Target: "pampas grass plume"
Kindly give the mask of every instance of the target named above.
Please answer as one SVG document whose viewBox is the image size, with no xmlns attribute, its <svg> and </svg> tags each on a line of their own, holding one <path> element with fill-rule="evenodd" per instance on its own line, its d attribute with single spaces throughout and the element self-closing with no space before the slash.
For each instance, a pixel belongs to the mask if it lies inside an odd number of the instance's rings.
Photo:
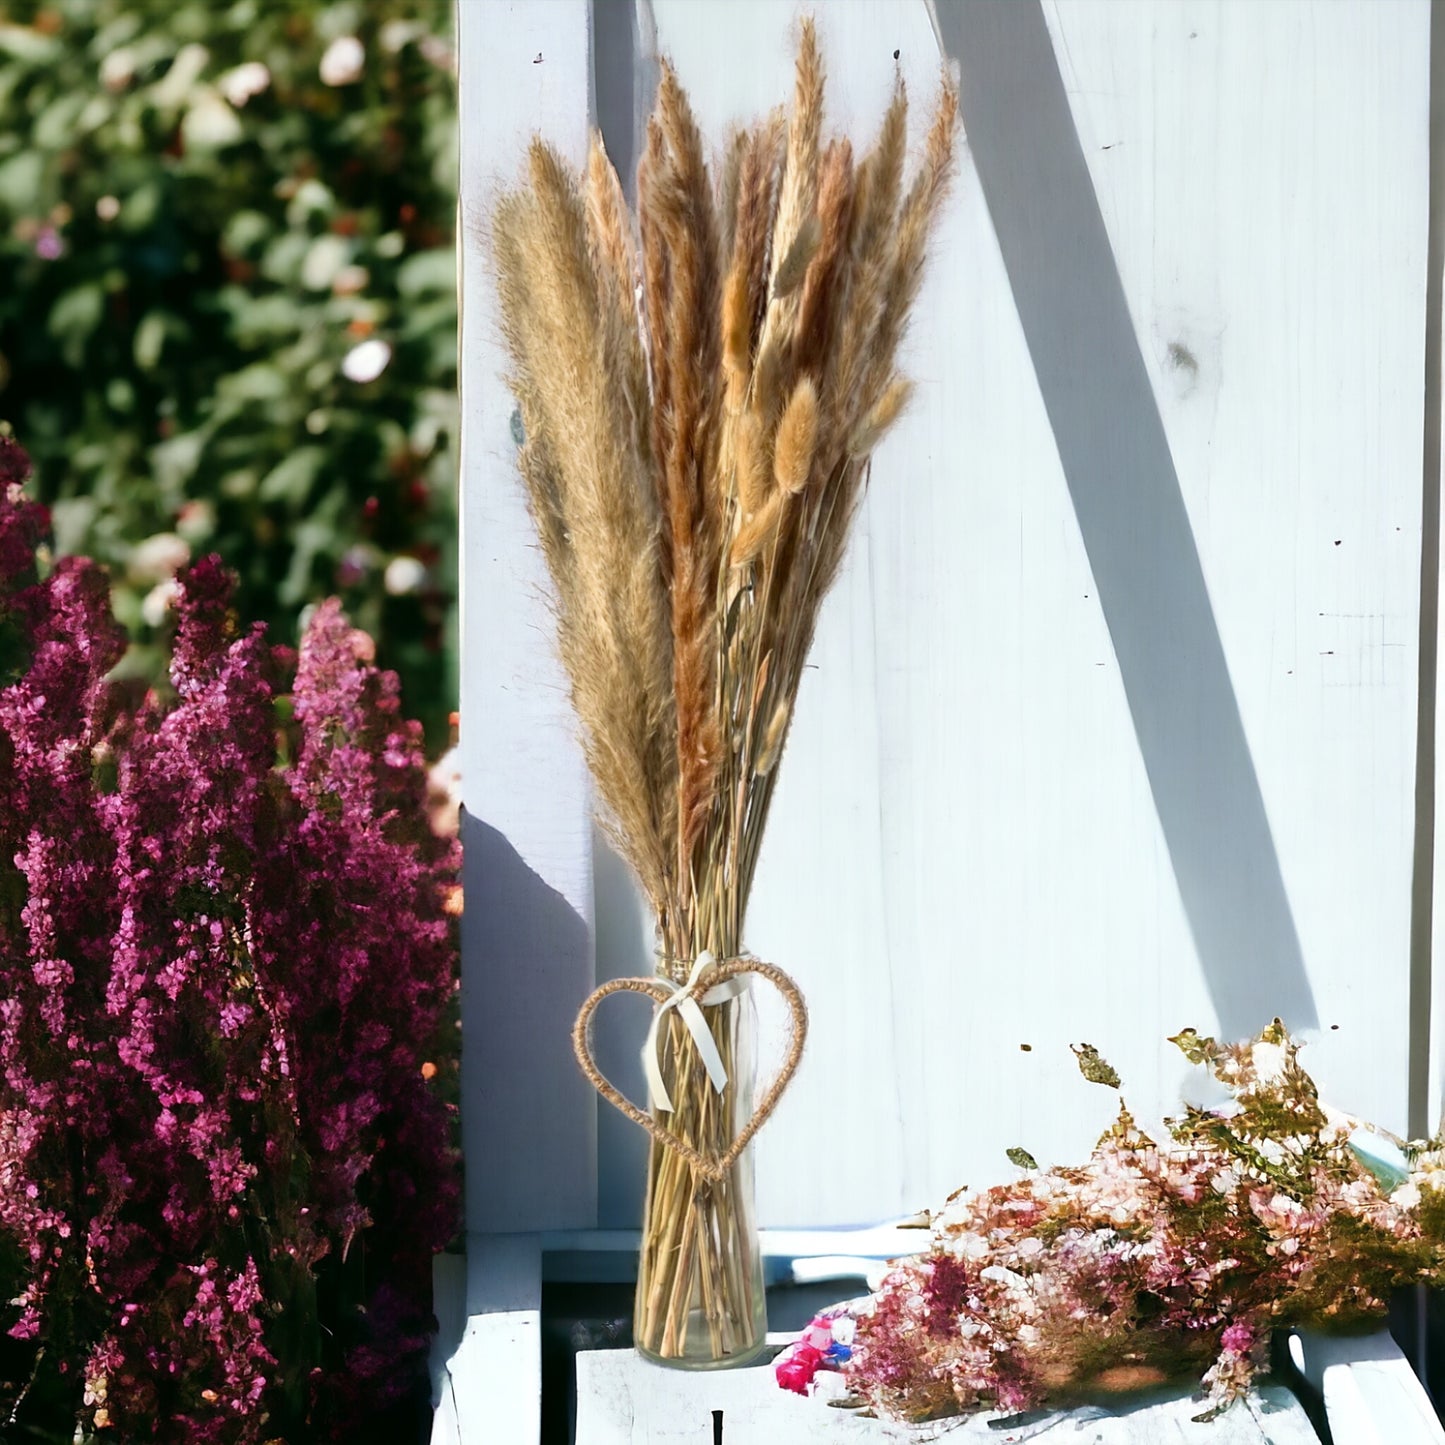
<svg viewBox="0 0 1445 1445">
<path fill-rule="evenodd" d="M 768 496 L 754 514 L 745 521 L 734 540 L 730 554 L 730 564 L 735 568 L 744 566 L 753 561 L 776 535 L 792 495 L 780 489 Z"/>
<path fill-rule="evenodd" d="M 820 242 L 822 231 L 817 214 L 810 214 L 802 224 L 774 276 L 772 291 L 775 300 L 790 296 L 801 284 Z"/>
<path fill-rule="evenodd" d="M 791 701 L 784 698 L 777 704 L 765 730 L 754 771 L 757 776 L 765 777 L 771 773 L 780 756 L 791 713 Z"/>
<path fill-rule="evenodd" d="M 784 492 L 796 495 L 807 485 L 814 459 L 819 417 L 818 395 L 812 379 L 804 376 L 795 389 L 779 424 L 774 457 L 774 474 L 777 484 Z"/>
<path fill-rule="evenodd" d="M 867 456 L 896 421 L 911 399 L 914 389 L 913 383 L 905 378 L 895 377 L 869 412 L 852 438 L 849 449 L 854 456 Z"/>
</svg>

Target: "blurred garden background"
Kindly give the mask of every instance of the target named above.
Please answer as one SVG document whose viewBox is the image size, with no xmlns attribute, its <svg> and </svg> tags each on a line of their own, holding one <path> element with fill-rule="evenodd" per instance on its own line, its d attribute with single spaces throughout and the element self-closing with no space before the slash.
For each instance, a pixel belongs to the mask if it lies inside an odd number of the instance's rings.
<svg viewBox="0 0 1445 1445">
<path fill-rule="evenodd" d="M 0 6 L 0 416 L 33 456 L 38 494 L 53 510 L 56 551 L 90 554 L 111 568 L 116 611 L 132 638 L 120 672 L 162 678 L 172 573 L 188 558 L 216 551 L 239 576 L 239 615 L 267 620 L 274 639 L 294 644 L 308 608 L 333 593 L 377 643 L 377 662 L 401 674 L 404 711 L 425 721 L 430 754 L 444 750 L 456 694 L 456 140 L 452 8 L 448 0 L 5 0 Z"/>
</svg>

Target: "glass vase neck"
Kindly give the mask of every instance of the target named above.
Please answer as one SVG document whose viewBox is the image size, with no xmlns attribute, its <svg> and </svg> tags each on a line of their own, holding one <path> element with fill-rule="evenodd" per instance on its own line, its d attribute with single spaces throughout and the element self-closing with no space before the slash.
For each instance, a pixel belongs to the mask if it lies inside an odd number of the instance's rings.
<svg viewBox="0 0 1445 1445">
<path fill-rule="evenodd" d="M 679 986 L 686 984 L 696 965 L 697 957 L 679 958 L 660 946 L 654 948 L 654 969 L 656 976 L 670 981 Z M 724 956 L 710 954 L 713 963 L 729 963 L 752 957 L 746 949 Z"/>
</svg>

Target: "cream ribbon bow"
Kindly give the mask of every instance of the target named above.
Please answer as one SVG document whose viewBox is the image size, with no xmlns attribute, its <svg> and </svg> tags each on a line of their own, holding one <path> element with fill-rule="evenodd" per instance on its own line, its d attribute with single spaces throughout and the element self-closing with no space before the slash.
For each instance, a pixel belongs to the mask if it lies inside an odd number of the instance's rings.
<svg viewBox="0 0 1445 1445">
<path fill-rule="evenodd" d="M 703 1062 L 714 1089 L 720 1094 L 727 1083 L 726 1069 L 700 1005 L 715 1006 L 740 996 L 750 983 L 746 974 L 735 975 L 710 989 L 698 999 L 693 992 L 706 970 L 716 962 L 710 951 L 705 950 L 696 958 L 686 982 L 680 985 L 668 979 L 675 991 L 655 1012 L 640 1055 L 650 1096 L 655 1108 L 672 1113 L 674 1106 L 663 1080 L 659 1057 L 661 1038 L 660 1026 L 666 1011 L 675 1008 L 683 1020 Z"/>
</svg>

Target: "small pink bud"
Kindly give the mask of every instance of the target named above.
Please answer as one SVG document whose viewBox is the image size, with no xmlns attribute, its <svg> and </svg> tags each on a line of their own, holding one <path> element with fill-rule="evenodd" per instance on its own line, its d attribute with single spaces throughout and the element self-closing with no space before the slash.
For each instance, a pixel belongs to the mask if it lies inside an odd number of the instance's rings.
<svg viewBox="0 0 1445 1445">
<path fill-rule="evenodd" d="M 822 1354 L 811 1345 L 801 1343 L 794 1346 L 775 1363 L 775 1375 L 779 1385 L 786 1390 L 805 1395 L 822 1361 Z"/>
</svg>

